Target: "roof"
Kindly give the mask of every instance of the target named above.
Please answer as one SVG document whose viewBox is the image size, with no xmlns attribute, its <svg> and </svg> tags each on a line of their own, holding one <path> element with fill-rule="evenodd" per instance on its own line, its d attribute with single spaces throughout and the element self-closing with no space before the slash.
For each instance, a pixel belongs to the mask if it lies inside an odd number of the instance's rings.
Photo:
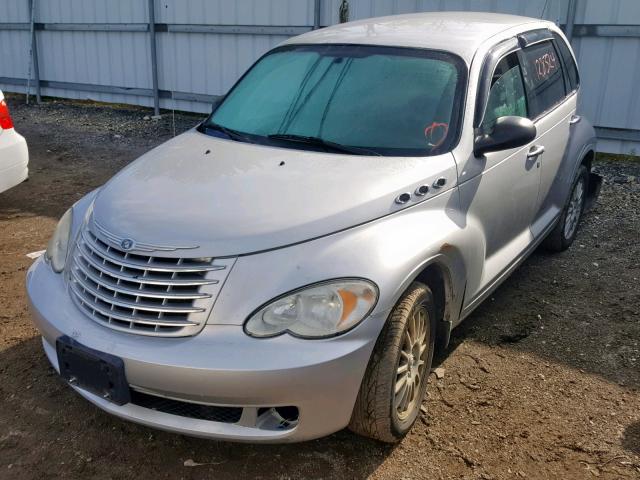
<svg viewBox="0 0 640 480">
<path fill-rule="evenodd" d="M 337 25 L 313 31 L 290 39 L 284 44 L 334 43 L 365 44 L 391 46 L 405 46 L 449 51 L 458 54 L 469 64 L 480 45 L 489 38 L 508 29 L 530 23 L 542 23 L 539 19 L 521 16 L 481 12 L 429 12 L 372 18 Z"/>
</svg>

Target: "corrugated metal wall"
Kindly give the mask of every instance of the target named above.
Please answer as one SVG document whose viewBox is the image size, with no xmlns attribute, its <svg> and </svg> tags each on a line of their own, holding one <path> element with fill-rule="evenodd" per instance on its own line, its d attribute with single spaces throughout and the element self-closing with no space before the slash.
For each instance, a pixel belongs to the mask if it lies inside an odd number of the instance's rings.
<svg viewBox="0 0 640 480">
<path fill-rule="evenodd" d="M 188 92 L 218 95 L 226 92 L 253 62 L 264 53 L 290 37 L 286 35 L 270 34 L 266 35 L 213 33 L 185 33 L 169 31 L 158 35 L 158 67 L 160 88 L 171 91 Z M 313 2 L 305 0 L 245 0 L 239 1 L 217 0 L 189 0 L 187 9 L 184 0 L 155 0 L 156 21 L 160 23 L 183 25 L 264 26 L 313 26 Z M 173 104 L 175 108 L 193 111 L 209 111 L 210 107 L 197 102 L 165 100 L 160 103 L 167 108 Z"/>
<path fill-rule="evenodd" d="M 29 40 L 30 36 L 28 31 L 5 30 L 0 28 L 0 77 L 21 78 L 27 78 L 29 62 Z M 29 9 L 28 2 L 24 0 L 4 0 L 5 2 L 0 9 L 0 22 L 15 23 L 29 22 Z M 0 89 L 11 91 L 21 90 L 12 85 L 4 85 L 0 84 Z"/>
<path fill-rule="evenodd" d="M 224 93 L 256 58 L 291 35 L 311 29 L 315 22 L 324 25 L 337 23 L 341 0 L 320 0 L 320 16 L 315 18 L 315 0 L 153 0 L 156 27 L 157 69 L 160 107 L 202 112 L 208 111 L 211 96 Z M 420 11 L 461 10 L 503 12 L 545 18 L 564 25 L 573 2 L 575 8 L 573 45 L 581 68 L 583 92 L 580 110 L 599 127 L 600 150 L 640 154 L 640 103 L 637 92 L 640 76 L 640 0 L 349 0 L 350 19 Z M 148 0 L 34 0 L 36 4 L 36 34 L 42 95 L 154 106 Z M 0 88 L 6 91 L 25 91 L 29 65 L 30 21 L 29 0 L 0 0 Z"/>
<path fill-rule="evenodd" d="M 572 42 L 580 67 L 583 90 L 580 108 L 583 114 L 596 125 L 604 128 L 599 132 L 600 138 L 598 148 L 602 151 L 640 155 L 640 136 L 633 141 L 614 140 L 602 137 L 608 136 L 604 129 L 621 129 L 640 132 L 640 36 L 631 31 L 632 36 L 582 36 L 574 37 Z M 577 2 L 576 24 L 589 25 L 621 25 L 636 26 L 640 25 L 640 0 L 589 0 Z M 612 136 L 618 136 L 615 132 L 611 132 Z"/>
</svg>

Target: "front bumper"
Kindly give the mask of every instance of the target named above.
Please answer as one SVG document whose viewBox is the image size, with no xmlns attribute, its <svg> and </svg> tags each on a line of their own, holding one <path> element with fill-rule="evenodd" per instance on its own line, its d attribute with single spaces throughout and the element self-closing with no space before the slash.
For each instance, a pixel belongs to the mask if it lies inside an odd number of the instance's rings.
<svg viewBox="0 0 640 480">
<path fill-rule="evenodd" d="M 44 349 L 53 366 L 58 370 L 55 342 L 60 335 L 67 335 L 90 348 L 118 356 L 124 360 L 127 379 L 132 389 L 161 397 L 208 405 L 242 407 L 243 413 L 240 422 L 230 423 L 196 419 L 157 411 L 132 404 L 118 406 L 74 386 L 81 395 L 102 409 L 119 417 L 149 426 L 189 435 L 237 441 L 262 442 L 287 442 L 307 440 L 327 435 L 343 428 L 348 424 L 363 375 L 376 340 L 386 318 L 386 312 L 371 316 L 353 330 L 337 338 L 320 340 L 304 340 L 285 335 L 269 339 L 255 339 L 246 335 L 239 325 L 207 325 L 197 336 L 178 338 L 157 338 L 117 332 L 97 324 L 78 310 L 69 297 L 63 275 L 55 274 L 43 260 L 39 258 L 27 273 L 27 289 L 33 321 L 42 334 Z M 296 406 L 299 413 L 297 425 L 282 430 L 257 426 L 255 415 L 266 408 Z"/>
</svg>

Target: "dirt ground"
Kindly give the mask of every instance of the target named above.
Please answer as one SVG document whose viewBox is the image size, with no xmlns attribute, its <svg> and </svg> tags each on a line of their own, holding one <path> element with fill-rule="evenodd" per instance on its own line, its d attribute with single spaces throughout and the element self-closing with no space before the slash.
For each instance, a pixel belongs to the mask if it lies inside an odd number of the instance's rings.
<svg viewBox="0 0 640 480">
<path fill-rule="evenodd" d="M 171 137 L 173 129 L 171 112 L 158 121 L 145 120 L 148 109 L 48 101 L 44 106 L 24 107 L 22 96 L 8 98 L 17 128 L 28 140 L 31 156 L 31 180 L 0 196 L 0 479 L 80 478 L 115 479 L 277 478 L 476 479 L 544 478 L 555 479 L 640 479 L 640 163 L 629 161 L 598 161 L 597 168 L 606 178 L 598 205 L 585 219 L 573 248 L 557 256 L 538 251 L 453 334 L 451 346 L 436 359 L 445 376 L 440 380 L 432 373 L 424 412 L 410 435 L 396 447 L 379 444 L 343 431 L 327 438 L 302 444 L 267 446 L 220 443 L 170 434 L 121 421 L 95 408 L 63 384 L 46 361 L 37 333 L 29 320 L 24 289 L 24 276 L 31 262 L 24 254 L 44 249 L 59 216 L 78 198 L 107 180 L 116 171 L 152 147 Z M 175 114 L 177 133 L 194 125 L 200 117 Z"/>
</svg>

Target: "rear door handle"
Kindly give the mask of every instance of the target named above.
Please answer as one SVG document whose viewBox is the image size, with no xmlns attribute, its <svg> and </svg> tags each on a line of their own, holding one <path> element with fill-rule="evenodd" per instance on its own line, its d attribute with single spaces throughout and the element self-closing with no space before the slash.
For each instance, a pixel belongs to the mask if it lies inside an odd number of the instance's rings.
<svg viewBox="0 0 640 480">
<path fill-rule="evenodd" d="M 542 154 L 545 150 L 545 147 L 541 145 L 535 145 L 530 148 L 530 149 L 527 155 L 528 160 L 529 159 L 537 157 Z"/>
<path fill-rule="evenodd" d="M 569 122 L 571 125 L 576 124 L 580 122 L 581 118 L 579 115 L 572 115 Z"/>
</svg>

